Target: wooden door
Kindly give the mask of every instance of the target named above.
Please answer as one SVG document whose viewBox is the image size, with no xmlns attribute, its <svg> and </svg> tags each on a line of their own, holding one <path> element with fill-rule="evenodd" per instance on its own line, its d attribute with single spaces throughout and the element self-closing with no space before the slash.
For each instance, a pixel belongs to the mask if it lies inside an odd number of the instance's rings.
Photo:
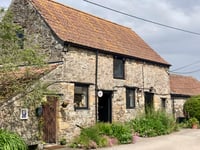
<svg viewBox="0 0 200 150">
<path fill-rule="evenodd" d="M 56 114 L 57 110 L 56 112 L 57 104 L 57 99 L 58 98 L 54 97 L 51 96 L 47 97 L 47 104 L 46 102 L 43 106 L 43 117 L 44 121 L 43 126 L 43 138 L 44 142 L 49 143 L 56 143 Z"/>
</svg>

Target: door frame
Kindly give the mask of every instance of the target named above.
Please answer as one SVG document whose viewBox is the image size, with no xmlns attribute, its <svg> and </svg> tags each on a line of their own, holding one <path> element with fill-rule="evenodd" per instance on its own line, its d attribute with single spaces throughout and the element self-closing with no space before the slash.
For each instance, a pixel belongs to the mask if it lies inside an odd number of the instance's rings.
<svg viewBox="0 0 200 150">
<path fill-rule="evenodd" d="M 43 105 L 42 121 L 43 125 L 42 127 L 43 137 L 42 137 L 45 142 L 50 143 L 56 143 L 57 141 L 57 129 L 58 125 L 57 122 L 57 115 L 58 111 L 57 113 L 58 107 L 58 97 L 54 96 L 46 96 L 46 100 L 47 100 Z M 54 110 L 52 116 L 53 117 L 55 117 L 51 120 L 48 120 L 52 118 L 49 118 L 51 110 L 50 112 L 48 109 L 52 109 L 51 107 L 53 104 L 53 108 Z M 45 128 L 49 128 L 49 123 L 53 123 L 53 128 L 54 128 L 53 130 L 55 131 L 51 132 L 52 130 L 49 132 L 49 129 L 45 129 Z M 47 109 L 48 116 L 45 116 L 44 112 L 45 114 L 45 109 Z M 44 122 L 47 121 L 49 122 Z M 49 137 L 50 136 L 52 137 Z M 49 139 L 50 138 L 52 139 Z"/>
<path fill-rule="evenodd" d="M 103 96 L 102 97 L 98 97 L 98 104 L 97 102 L 98 108 L 97 106 L 98 110 L 98 121 L 103 122 L 107 122 L 112 123 L 112 103 L 113 91 L 107 90 L 102 90 L 103 94 Z"/>
<path fill-rule="evenodd" d="M 145 113 L 149 112 L 148 111 L 152 112 L 150 111 L 154 110 L 154 93 L 150 92 L 144 92 L 144 98 L 145 104 L 144 102 L 145 106 L 144 105 L 145 109 Z"/>
</svg>

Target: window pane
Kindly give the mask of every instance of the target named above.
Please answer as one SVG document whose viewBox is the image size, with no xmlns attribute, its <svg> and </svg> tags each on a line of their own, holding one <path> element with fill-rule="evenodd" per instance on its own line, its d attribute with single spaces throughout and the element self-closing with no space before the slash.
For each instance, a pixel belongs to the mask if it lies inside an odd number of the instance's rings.
<svg viewBox="0 0 200 150">
<path fill-rule="evenodd" d="M 88 106 L 88 87 L 86 86 L 75 86 L 75 90 L 74 99 L 75 107 L 78 108 L 87 108 Z"/>
<path fill-rule="evenodd" d="M 126 91 L 126 102 L 127 108 L 135 108 L 135 89 L 127 88 Z"/>
<path fill-rule="evenodd" d="M 117 78 L 124 78 L 124 63 L 123 59 L 115 58 L 114 59 L 114 77 Z"/>
</svg>

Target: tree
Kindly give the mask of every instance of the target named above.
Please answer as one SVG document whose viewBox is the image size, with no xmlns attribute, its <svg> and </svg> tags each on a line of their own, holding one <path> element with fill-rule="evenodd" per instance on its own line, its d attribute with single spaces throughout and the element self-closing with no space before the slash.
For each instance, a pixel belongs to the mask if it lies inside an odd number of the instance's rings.
<svg viewBox="0 0 200 150">
<path fill-rule="evenodd" d="M 200 96 L 194 96 L 190 98 L 185 102 L 183 109 L 184 109 L 185 116 L 188 118 L 193 118 L 193 117 L 198 119 L 200 122 Z"/>
<path fill-rule="evenodd" d="M 16 95 L 21 94 L 21 98 L 24 98 L 24 103 L 26 103 L 26 97 L 29 97 L 29 101 L 36 98 L 39 100 L 43 95 L 43 91 L 46 90 L 41 84 L 39 80 L 40 76 L 40 72 L 35 70 L 43 70 L 44 73 L 49 68 L 45 67 L 44 56 L 39 53 L 37 49 L 25 48 L 24 47 L 23 43 L 25 39 L 23 34 L 23 28 L 13 22 L 12 12 L 6 12 L 5 16 L 0 23 L 0 78 L 0 103 L 5 102 L 9 100 Z M 4 106 L 2 105 L 0 108 Z"/>
</svg>

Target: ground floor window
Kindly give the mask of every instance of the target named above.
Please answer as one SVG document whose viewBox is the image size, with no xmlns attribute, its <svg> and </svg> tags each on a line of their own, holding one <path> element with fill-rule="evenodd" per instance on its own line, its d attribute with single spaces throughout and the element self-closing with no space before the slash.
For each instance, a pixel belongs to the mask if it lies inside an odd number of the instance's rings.
<svg viewBox="0 0 200 150">
<path fill-rule="evenodd" d="M 133 88 L 126 88 L 126 107 L 127 109 L 131 109 L 135 108 L 135 89 Z"/>
<path fill-rule="evenodd" d="M 166 107 L 166 98 L 161 98 L 161 107 L 164 111 Z"/>
<path fill-rule="evenodd" d="M 75 84 L 74 93 L 74 98 L 75 108 L 78 109 L 87 109 L 88 107 L 88 85 L 80 84 Z"/>
</svg>

